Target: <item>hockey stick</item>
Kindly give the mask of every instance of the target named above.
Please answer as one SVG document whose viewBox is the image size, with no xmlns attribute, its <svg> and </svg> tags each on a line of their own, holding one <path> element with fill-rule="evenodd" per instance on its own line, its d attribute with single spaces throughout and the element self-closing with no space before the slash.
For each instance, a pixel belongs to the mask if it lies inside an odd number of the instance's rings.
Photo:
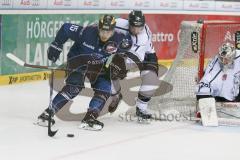
<svg viewBox="0 0 240 160">
<path fill-rule="evenodd" d="M 36 68 L 47 69 L 51 69 L 50 90 L 50 95 L 49 110 L 51 111 L 52 100 L 53 90 L 53 84 L 54 70 L 64 70 L 66 69 L 61 69 L 59 68 L 46 66 L 34 65 L 28 64 L 23 61 L 11 53 L 7 53 L 6 56 L 10 59 L 18 64 L 18 65 L 26 67 Z M 52 112 L 49 113 L 48 122 L 48 136 L 52 137 L 56 134 L 58 130 L 54 131 L 51 130 L 52 115 Z"/>
<path fill-rule="evenodd" d="M 48 66 L 36 65 L 32 65 L 25 62 L 17 57 L 11 53 L 7 53 L 6 55 L 8 58 L 16 63 L 21 66 L 33 68 L 45 69 L 56 70 L 68 71 L 67 69 L 55 67 Z"/>
<path fill-rule="evenodd" d="M 79 72 L 84 74 L 87 73 L 96 74 L 100 75 L 98 74 L 103 74 L 103 73 L 98 71 L 82 70 L 78 67 L 79 68 L 62 68 L 49 66 L 35 65 L 29 64 L 25 62 L 11 53 L 8 53 L 6 54 L 7 58 L 8 58 L 13 61 L 19 65 L 24 67 L 35 68 L 40 69 L 55 70 L 59 71 L 74 72 L 74 71 Z M 83 68 L 86 68 L 84 67 L 88 64 L 86 64 L 82 65 Z"/>
<path fill-rule="evenodd" d="M 51 69 L 51 74 L 50 89 L 50 95 L 49 99 L 50 97 L 49 104 L 49 109 L 50 113 L 49 111 L 48 124 L 48 136 L 52 137 L 56 134 L 58 130 L 54 131 L 51 130 L 51 126 L 52 118 L 53 115 L 51 109 L 52 111 L 52 102 L 53 88 L 53 83 L 54 71 L 55 70 Z"/>
<path fill-rule="evenodd" d="M 11 53 L 7 53 L 6 55 L 8 58 L 16 63 L 21 66 L 33 68 L 44 69 L 52 70 L 69 71 L 74 71 L 78 69 L 71 69 L 55 67 L 49 66 L 35 65 L 29 64 L 25 62 L 13 54 Z M 138 58 L 137 56 L 130 52 L 127 52 L 122 55 L 125 55 L 131 59 L 135 62 L 139 69 L 140 70 L 144 69 L 143 68 L 143 66 L 141 62 Z M 110 66 L 109 65 L 112 61 L 111 55 L 110 57 L 106 63 L 105 67 L 106 66 Z M 98 73 L 93 71 L 88 71 L 86 72 L 93 73 Z"/>
</svg>

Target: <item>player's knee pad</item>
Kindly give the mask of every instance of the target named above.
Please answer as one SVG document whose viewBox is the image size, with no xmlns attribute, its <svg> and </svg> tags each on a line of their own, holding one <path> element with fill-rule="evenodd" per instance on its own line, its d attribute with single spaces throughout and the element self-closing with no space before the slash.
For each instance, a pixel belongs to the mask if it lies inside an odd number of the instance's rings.
<svg viewBox="0 0 240 160">
<path fill-rule="evenodd" d="M 99 112 L 102 110 L 106 102 L 110 96 L 110 94 L 108 93 L 96 91 L 91 101 L 90 100 L 89 108 L 92 110 L 97 110 Z"/>
<path fill-rule="evenodd" d="M 68 100 L 72 99 L 78 95 L 82 89 L 82 87 L 74 85 L 68 85 L 64 86 L 60 93 L 62 94 L 60 95 L 62 95 Z"/>
</svg>

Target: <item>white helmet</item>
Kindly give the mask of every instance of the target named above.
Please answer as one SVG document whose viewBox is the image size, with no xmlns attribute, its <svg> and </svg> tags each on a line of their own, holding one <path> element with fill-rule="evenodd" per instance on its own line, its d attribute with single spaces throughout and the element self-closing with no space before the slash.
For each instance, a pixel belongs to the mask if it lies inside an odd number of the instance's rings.
<svg viewBox="0 0 240 160">
<path fill-rule="evenodd" d="M 225 69 L 226 65 L 228 69 L 231 65 L 232 66 L 236 53 L 235 48 L 233 44 L 226 42 L 228 43 L 223 43 L 221 47 L 219 49 L 218 58 L 220 62 L 220 65 L 224 66 Z"/>
</svg>

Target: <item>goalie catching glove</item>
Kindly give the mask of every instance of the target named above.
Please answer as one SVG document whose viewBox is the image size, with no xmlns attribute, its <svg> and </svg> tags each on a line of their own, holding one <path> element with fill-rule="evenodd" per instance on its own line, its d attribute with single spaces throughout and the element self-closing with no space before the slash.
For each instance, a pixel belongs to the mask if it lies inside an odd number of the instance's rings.
<svg viewBox="0 0 240 160">
<path fill-rule="evenodd" d="M 115 80 L 120 79 L 124 79 L 126 76 L 127 72 L 125 62 L 125 56 L 122 54 L 112 54 L 108 59 L 105 65 L 105 68 L 107 73 L 110 77 L 110 79 Z"/>
</svg>

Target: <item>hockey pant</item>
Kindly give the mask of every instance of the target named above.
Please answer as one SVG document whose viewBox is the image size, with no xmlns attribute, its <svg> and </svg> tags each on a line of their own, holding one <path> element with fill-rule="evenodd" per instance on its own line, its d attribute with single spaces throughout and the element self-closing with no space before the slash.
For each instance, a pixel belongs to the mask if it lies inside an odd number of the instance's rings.
<svg viewBox="0 0 240 160">
<path fill-rule="evenodd" d="M 68 76 L 66 80 L 66 84 L 62 89 L 54 98 L 52 102 L 52 108 L 54 113 L 56 113 L 69 101 L 70 101 L 79 94 L 84 87 L 84 84 L 85 76 L 83 73 L 79 72 L 73 72 L 68 75 Z M 111 82 L 108 80 L 103 76 L 98 76 L 96 80 L 93 82 L 90 81 L 92 87 L 94 91 L 94 95 L 90 102 L 89 107 L 90 110 L 95 110 L 98 112 L 100 112 L 104 106 L 111 93 Z"/>
</svg>

